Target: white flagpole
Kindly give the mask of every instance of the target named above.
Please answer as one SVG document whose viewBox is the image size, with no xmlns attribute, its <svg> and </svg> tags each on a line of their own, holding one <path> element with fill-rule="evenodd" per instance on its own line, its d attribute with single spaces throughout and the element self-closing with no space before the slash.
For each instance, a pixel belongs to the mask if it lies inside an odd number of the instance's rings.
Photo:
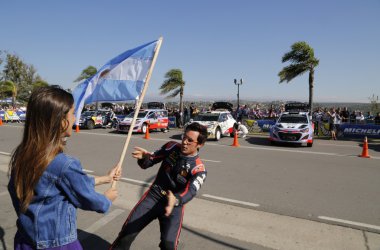
<svg viewBox="0 0 380 250">
<path fill-rule="evenodd" d="M 125 143 L 119 160 L 119 164 L 120 168 L 122 168 L 122 164 L 124 160 L 126 152 L 127 151 L 130 140 L 132 134 L 133 128 L 135 125 L 136 120 L 141 106 L 143 102 L 144 97 L 149 85 L 149 83 L 153 69 L 155 65 L 156 61 L 162 42 L 163 38 L 161 36 L 158 40 L 154 55 L 152 60 L 152 64 L 147 75 L 145 83 L 141 94 L 138 100 L 133 119 L 131 123 Z M 116 181 L 112 181 L 112 188 L 116 188 Z M 149 127 L 146 128 L 149 129 Z"/>
</svg>

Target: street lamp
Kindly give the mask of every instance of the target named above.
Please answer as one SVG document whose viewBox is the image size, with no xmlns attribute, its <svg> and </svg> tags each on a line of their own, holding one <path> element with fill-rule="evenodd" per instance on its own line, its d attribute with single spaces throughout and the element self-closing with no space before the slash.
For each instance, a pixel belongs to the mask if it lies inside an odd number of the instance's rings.
<svg viewBox="0 0 380 250">
<path fill-rule="evenodd" d="M 239 110 L 240 105 L 239 107 L 239 86 L 243 84 L 243 79 L 239 79 L 241 80 L 239 81 L 236 79 L 234 79 L 234 84 L 238 86 L 237 99 L 237 107 Z"/>
</svg>

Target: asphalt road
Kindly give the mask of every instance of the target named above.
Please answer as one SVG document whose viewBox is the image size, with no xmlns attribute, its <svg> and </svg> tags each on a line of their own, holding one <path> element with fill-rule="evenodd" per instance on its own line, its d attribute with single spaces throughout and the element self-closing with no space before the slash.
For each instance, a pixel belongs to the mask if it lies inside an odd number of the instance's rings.
<svg viewBox="0 0 380 250">
<path fill-rule="evenodd" d="M 198 197 L 202 199 L 209 200 L 255 210 L 332 224 L 336 224 L 357 229 L 380 233 L 380 141 L 370 142 L 369 147 L 370 159 L 357 157 L 361 152 L 361 141 L 341 140 L 335 141 L 316 139 L 312 148 L 302 147 L 296 147 L 291 145 L 271 146 L 265 137 L 257 136 L 250 136 L 244 139 L 239 139 L 240 147 L 231 147 L 232 138 L 222 138 L 220 142 L 209 141 L 201 151 L 201 157 L 204 161 L 208 174 L 207 180 Z M 93 174 L 98 175 L 104 174 L 112 165 L 118 161 L 126 136 L 112 133 L 110 129 L 96 129 L 94 130 L 83 130 L 75 134 L 69 139 L 67 152 L 79 158 L 86 170 Z M 172 129 L 169 133 L 154 132 L 150 134 L 151 140 L 143 139 L 143 135 L 137 134 L 133 135 L 123 166 L 123 181 L 139 185 L 151 182 L 155 176 L 157 168 L 145 170 L 140 169 L 130 154 L 133 146 L 139 146 L 151 151 L 156 149 L 169 140 L 179 140 L 181 131 Z M 10 153 L 21 140 L 22 124 L 9 124 L 2 127 L 0 131 L 0 152 Z"/>
</svg>

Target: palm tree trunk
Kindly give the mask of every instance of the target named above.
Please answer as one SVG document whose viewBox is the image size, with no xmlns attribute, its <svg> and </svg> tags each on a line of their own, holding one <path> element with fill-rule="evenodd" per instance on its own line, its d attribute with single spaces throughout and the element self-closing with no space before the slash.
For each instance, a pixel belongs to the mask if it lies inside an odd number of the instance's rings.
<svg viewBox="0 0 380 250">
<path fill-rule="evenodd" d="M 312 68 L 309 73 L 309 103 L 310 111 L 310 115 L 312 115 L 313 109 L 313 96 L 314 80 L 314 69 Z"/>
<path fill-rule="evenodd" d="M 15 108 L 16 106 L 16 96 L 14 95 L 12 95 L 12 107 Z"/>
</svg>

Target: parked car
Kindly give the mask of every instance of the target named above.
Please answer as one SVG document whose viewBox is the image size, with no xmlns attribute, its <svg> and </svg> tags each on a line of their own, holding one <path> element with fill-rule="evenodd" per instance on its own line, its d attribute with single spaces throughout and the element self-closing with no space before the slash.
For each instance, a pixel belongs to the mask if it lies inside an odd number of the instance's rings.
<svg viewBox="0 0 380 250">
<path fill-rule="evenodd" d="M 149 130 L 158 129 L 164 132 L 167 132 L 169 123 L 168 114 L 167 110 L 163 109 L 148 109 L 144 110 L 140 110 L 137 117 L 134 128 L 133 127 L 133 132 L 146 133 L 149 125 Z M 123 120 L 118 123 L 117 130 L 118 132 L 127 133 L 132 122 L 135 112 L 132 112 L 126 116 Z"/>
<path fill-rule="evenodd" d="M 103 125 L 106 125 L 107 117 L 108 112 L 109 114 L 109 110 L 87 110 L 89 111 L 84 111 L 81 115 L 79 122 L 79 123 L 80 128 L 95 129 L 93 128 L 99 127 L 103 127 Z"/>
<path fill-rule="evenodd" d="M 285 112 L 280 115 L 274 126 L 270 129 L 270 135 L 269 139 L 272 145 L 279 142 L 298 144 L 305 144 L 309 147 L 312 147 L 313 143 L 313 135 L 314 127 L 308 112 Z"/>
<path fill-rule="evenodd" d="M 6 111 L 0 111 L 0 115 L 1 119 L 5 122 L 21 122 L 21 120 L 19 116 L 16 111 L 8 110 Z"/>
<path fill-rule="evenodd" d="M 208 134 L 208 138 L 216 139 L 216 141 L 220 140 L 222 136 L 233 136 L 233 127 L 236 122 L 229 111 L 219 111 L 212 111 L 204 113 L 199 114 L 192 119 L 186 124 L 185 124 L 184 128 L 185 130 L 187 125 L 193 122 L 197 122 L 207 127 Z"/>
</svg>

